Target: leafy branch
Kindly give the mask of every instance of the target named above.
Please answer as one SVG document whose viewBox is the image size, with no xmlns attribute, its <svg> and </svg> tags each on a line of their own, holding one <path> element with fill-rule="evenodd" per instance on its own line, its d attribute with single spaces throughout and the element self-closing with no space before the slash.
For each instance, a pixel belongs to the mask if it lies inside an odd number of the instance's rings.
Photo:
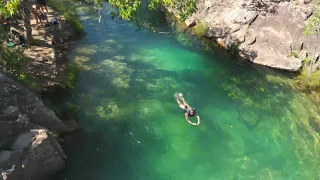
<svg viewBox="0 0 320 180">
<path fill-rule="evenodd" d="M 18 13 L 19 8 L 20 4 L 20 0 L 7 0 L 9 1 L 4 0 L 0 0 L 0 16 L 4 17 L 5 18 L 6 18 L 13 15 L 13 14 Z"/>
<path fill-rule="evenodd" d="M 196 6 L 197 0 L 150 0 L 148 4 L 149 11 L 150 10 L 154 9 L 157 7 L 164 6 L 169 8 L 176 9 L 178 14 L 181 18 L 183 20 L 184 20 L 189 16 L 193 14 L 196 10 Z M 128 20 L 133 19 L 135 14 L 141 6 L 142 1 L 140 0 L 109 0 L 109 3 L 118 9 L 119 13 L 120 16 L 124 19 Z"/>
</svg>

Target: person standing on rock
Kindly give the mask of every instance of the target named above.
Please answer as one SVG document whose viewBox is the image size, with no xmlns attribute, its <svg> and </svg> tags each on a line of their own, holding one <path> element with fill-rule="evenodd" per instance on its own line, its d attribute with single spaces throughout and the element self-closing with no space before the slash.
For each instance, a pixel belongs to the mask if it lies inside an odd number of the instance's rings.
<svg viewBox="0 0 320 180">
<path fill-rule="evenodd" d="M 43 24 L 41 19 L 37 11 L 36 5 L 33 5 L 31 9 L 31 12 L 34 17 L 36 21 L 36 28 L 38 28 L 38 24 L 40 23 L 42 25 Z"/>
<path fill-rule="evenodd" d="M 179 94 L 175 94 L 175 97 L 176 101 L 181 109 L 184 111 L 185 118 L 188 123 L 192 125 L 199 125 L 200 123 L 200 118 L 194 108 L 193 108 L 189 105 L 188 105 L 183 97 L 183 94 L 181 93 L 177 93 Z M 198 120 L 197 123 L 194 123 L 189 120 L 189 117 L 194 117 L 192 116 L 196 116 L 197 120 Z"/>
</svg>

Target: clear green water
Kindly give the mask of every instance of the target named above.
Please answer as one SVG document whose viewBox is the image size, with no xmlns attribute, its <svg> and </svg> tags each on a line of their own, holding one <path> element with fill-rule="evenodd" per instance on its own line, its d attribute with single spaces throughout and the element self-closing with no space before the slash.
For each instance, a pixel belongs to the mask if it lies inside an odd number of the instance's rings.
<svg viewBox="0 0 320 180">
<path fill-rule="evenodd" d="M 206 51 L 201 42 L 185 34 L 173 31 L 159 15 L 150 18 L 157 27 L 170 34 L 156 33 L 128 22 L 116 19 L 112 20 L 106 9 L 103 15 L 101 23 L 97 23 L 98 19 L 97 14 L 82 10 L 81 17 L 87 34 L 72 50 L 70 58 L 82 67 L 76 85 L 69 100 L 83 111 L 78 124 L 90 135 L 80 140 L 80 145 L 68 152 L 68 168 L 53 179 L 82 180 L 164 180 L 267 179 L 287 180 L 292 179 L 319 179 L 319 135 L 310 124 L 310 119 L 318 119 L 318 107 L 309 97 L 293 91 L 288 80 L 269 70 L 234 60 L 220 52 Z M 189 103 L 195 107 L 201 118 L 201 125 L 192 127 L 185 120 L 173 97 L 174 92 L 182 92 Z"/>
</svg>

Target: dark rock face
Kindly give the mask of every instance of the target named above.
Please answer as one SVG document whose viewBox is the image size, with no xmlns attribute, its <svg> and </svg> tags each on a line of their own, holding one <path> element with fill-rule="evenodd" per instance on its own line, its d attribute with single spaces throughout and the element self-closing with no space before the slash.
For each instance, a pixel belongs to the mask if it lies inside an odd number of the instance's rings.
<svg viewBox="0 0 320 180">
<path fill-rule="evenodd" d="M 214 39 L 228 50 L 230 44 L 238 44 L 240 55 L 245 57 L 249 57 L 249 60 L 255 63 L 275 68 L 293 71 L 298 71 L 302 66 L 302 62 L 306 55 L 314 54 L 314 48 L 316 45 L 316 40 L 315 35 L 306 35 L 303 33 L 305 24 L 312 13 L 316 0 L 293 1 L 295 2 L 276 0 L 244 0 L 240 1 L 232 0 L 200 0 L 198 4 L 198 11 L 193 16 L 201 22 L 206 22 L 209 26 L 206 35 Z M 315 54 L 320 54 L 320 47 L 318 50 Z M 291 54 L 298 54 L 297 56 Z"/>
<path fill-rule="evenodd" d="M 19 83 L 15 81 L 9 77 L 4 73 L 0 71 L 0 109 L 5 109 L 10 106 L 18 108 L 22 113 L 27 115 L 30 119 L 30 121 L 36 124 L 47 128 L 52 131 L 61 132 L 67 131 L 69 130 L 63 123 L 51 110 L 47 108 L 39 98 L 29 90 Z M 13 111 L 12 109 L 7 111 Z"/>
<path fill-rule="evenodd" d="M 74 130 L 65 125 L 52 111 L 48 109 L 38 97 L 22 85 L 11 78 L 6 74 L 0 71 L 0 167 L 1 171 L 0 180 L 33 180 L 40 179 L 62 169 L 65 165 L 65 161 L 66 157 L 59 144 L 53 136 L 56 133 L 65 133 Z"/>
<path fill-rule="evenodd" d="M 65 166 L 65 160 L 66 158 L 58 142 L 50 134 L 48 130 L 38 126 L 31 122 L 27 115 L 21 113 L 17 107 L 9 106 L 0 113 L 0 168 L 2 172 L 0 176 L 0 179 L 5 180 L 21 180 L 38 179 L 60 170 Z"/>
</svg>

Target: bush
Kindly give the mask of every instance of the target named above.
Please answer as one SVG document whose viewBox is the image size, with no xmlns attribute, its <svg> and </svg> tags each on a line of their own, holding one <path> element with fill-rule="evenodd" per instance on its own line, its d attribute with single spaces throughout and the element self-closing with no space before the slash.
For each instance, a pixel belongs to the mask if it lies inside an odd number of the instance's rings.
<svg viewBox="0 0 320 180">
<path fill-rule="evenodd" d="M 73 88 L 75 84 L 76 78 L 79 71 L 79 68 L 77 64 L 75 63 L 71 63 L 67 65 L 66 74 L 65 80 L 64 82 L 64 86 L 67 87 Z"/>
<path fill-rule="evenodd" d="M 1 47 L 0 48 L 0 69 L 3 71 L 8 73 L 12 75 L 22 83 L 29 88 L 33 90 L 37 90 L 39 88 L 39 84 L 35 82 L 28 72 L 28 69 L 26 65 L 28 61 L 32 61 L 32 59 L 28 57 L 27 57 L 23 54 L 23 50 L 22 48 L 10 47 L 3 46 Z"/>
<path fill-rule="evenodd" d="M 287 57 L 294 58 L 292 57 L 297 58 L 299 57 L 299 53 L 301 53 L 297 50 L 292 50 L 294 51 L 291 51 L 289 56 Z"/>
<path fill-rule="evenodd" d="M 19 48 L 11 48 L 3 46 L 1 47 L 0 48 L 0 66 L 2 70 L 11 74 L 17 77 L 18 79 L 23 80 L 26 78 L 27 67 L 26 69 L 25 64 L 26 61 L 30 61 L 31 59 L 23 55 L 23 49 Z"/>
<path fill-rule="evenodd" d="M 199 36 L 201 36 L 199 37 L 205 36 L 206 33 L 208 29 L 208 24 L 204 22 L 198 22 L 196 26 L 194 28 L 195 33 Z"/>
<path fill-rule="evenodd" d="M 295 84 L 298 89 L 303 90 L 316 90 L 320 89 L 320 71 L 318 70 L 317 70 L 313 72 L 309 75 L 308 70 L 308 66 L 304 65 L 301 72 L 299 76 L 298 76 L 293 80 L 295 80 Z"/>
</svg>

